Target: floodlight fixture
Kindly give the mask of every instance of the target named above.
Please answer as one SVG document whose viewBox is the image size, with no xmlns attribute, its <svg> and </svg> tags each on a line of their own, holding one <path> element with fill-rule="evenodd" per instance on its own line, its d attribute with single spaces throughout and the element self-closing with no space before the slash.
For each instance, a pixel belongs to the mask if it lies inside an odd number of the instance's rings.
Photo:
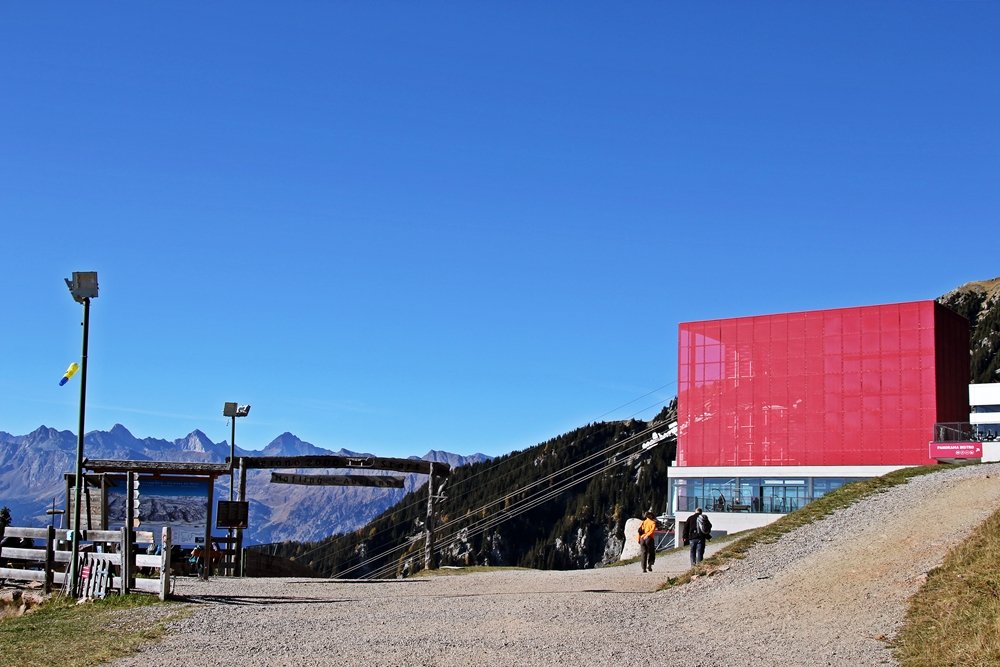
<svg viewBox="0 0 1000 667">
<path fill-rule="evenodd" d="M 239 405 L 235 402 L 224 402 L 223 416 L 230 417 L 244 417 L 248 416 L 251 406 L 249 405 Z"/>
<path fill-rule="evenodd" d="M 98 282 L 98 274 L 94 271 L 88 272 L 73 272 L 72 279 L 64 279 L 75 301 L 82 304 L 87 300 L 93 298 L 97 298 L 99 289 Z"/>
</svg>

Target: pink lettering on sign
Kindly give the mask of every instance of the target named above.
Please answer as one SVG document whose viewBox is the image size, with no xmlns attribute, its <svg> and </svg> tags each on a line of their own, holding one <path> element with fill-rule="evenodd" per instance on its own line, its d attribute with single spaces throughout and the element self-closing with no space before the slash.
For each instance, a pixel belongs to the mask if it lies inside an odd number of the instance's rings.
<svg viewBox="0 0 1000 667">
<path fill-rule="evenodd" d="M 929 442 L 929 457 L 934 459 L 953 458 L 981 458 L 983 454 L 982 442 Z"/>
</svg>

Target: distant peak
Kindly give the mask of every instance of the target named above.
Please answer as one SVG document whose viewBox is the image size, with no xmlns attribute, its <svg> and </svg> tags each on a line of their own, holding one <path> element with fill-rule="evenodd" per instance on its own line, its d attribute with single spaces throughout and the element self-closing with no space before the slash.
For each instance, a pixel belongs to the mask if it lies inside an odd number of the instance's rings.
<svg viewBox="0 0 1000 667">
<path fill-rule="evenodd" d="M 267 456 L 286 456 L 309 455 L 325 455 L 330 453 L 329 451 L 318 447 L 302 440 L 289 432 L 285 432 L 273 440 L 262 450 L 261 454 Z"/>
<path fill-rule="evenodd" d="M 182 447 L 185 451 L 204 452 L 208 452 L 210 447 L 214 444 L 202 431 L 196 429 L 181 440 Z"/>
<path fill-rule="evenodd" d="M 29 435 L 33 436 L 38 435 L 43 435 L 56 434 L 60 432 L 56 429 L 42 425 L 29 434 Z"/>
</svg>

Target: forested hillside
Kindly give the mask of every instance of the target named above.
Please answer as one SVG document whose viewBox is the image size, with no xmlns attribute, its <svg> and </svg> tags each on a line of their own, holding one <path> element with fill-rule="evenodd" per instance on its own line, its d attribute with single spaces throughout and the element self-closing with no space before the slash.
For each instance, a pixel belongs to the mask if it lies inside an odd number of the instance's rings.
<svg viewBox="0 0 1000 667">
<path fill-rule="evenodd" d="M 1000 382 L 1000 277 L 991 280 L 971 282 L 939 298 L 938 301 L 967 318 L 970 323 L 971 355 L 970 382 L 975 383 Z"/>
<path fill-rule="evenodd" d="M 666 470 L 675 453 L 675 439 L 667 437 L 648 449 L 654 426 L 663 431 L 676 414 L 674 402 L 651 422 L 635 420 L 591 424 L 523 451 L 517 451 L 491 461 L 458 467 L 445 485 L 437 522 L 437 543 L 441 546 L 438 565 L 508 565 L 548 569 L 588 568 L 615 560 L 622 549 L 624 522 L 650 509 L 660 513 L 666 506 Z M 279 546 L 277 554 L 295 558 L 326 576 L 364 576 L 386 568 L 385 574 L 407 574 L 423 567 L 423 532 L 427 501 L 426 484 L 363 529 L 316 543 L 289 543 Z"/>
</svg>

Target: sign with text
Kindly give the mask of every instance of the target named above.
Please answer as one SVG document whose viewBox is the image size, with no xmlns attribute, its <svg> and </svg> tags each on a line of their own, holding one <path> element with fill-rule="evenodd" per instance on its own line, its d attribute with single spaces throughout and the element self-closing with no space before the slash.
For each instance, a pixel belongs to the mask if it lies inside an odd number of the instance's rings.
<svg viewBox="0 0 1000 667">
<path fill-rule="evenodd" d="M 929 458 L 938 459 L 977 458 L 982 458 L 983 454 L 983 447 L 981 442 L 932 442 L 929 443 Z"/>
<path fill-rule="evenodd" d="M 339 469 L 352 469 L 357 468 L 377 470 L 386 470 L 405 473 L 427 474 L 433 466 L 435 476 L 450 474 L 451 466 L 444 462 L 433 462 L 420 459 L 408 459 L 377 457 L 364 455 L 350 456 L 330 455 L 326 456 L 302 456 L 280 457 L 261 456 L 241 457 L 241 465 L 248 469 L 280 468 L 291 469 L 316 468 Z"/>
<path fill-rule="evenodd" d="M 326 486 L 360 486 L 386 488 L 404 488 L 404 478 L 399 476 L 379 475 L 312 475 L 292 474 L 271 472 L 271 483 Z"/>
</svg>

